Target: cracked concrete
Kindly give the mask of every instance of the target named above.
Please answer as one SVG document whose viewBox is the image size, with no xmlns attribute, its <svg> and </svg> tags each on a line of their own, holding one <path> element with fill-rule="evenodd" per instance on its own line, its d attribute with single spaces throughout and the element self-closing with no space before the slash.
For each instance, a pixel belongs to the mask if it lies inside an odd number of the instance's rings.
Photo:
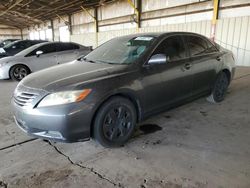
<svg viewBox="0 0 250 188">
<path fill-rule="evenodd" d="M 44 142 L 48 142 L 50 146 L 52 146 L 58 153 L 66 158 L 67 158 L 67 159 L 71 164 L 79 167 L 85 169 L 87 169 L 92 173 L 96 175 L 100 178 L 107 181 L 115 186 L 122 187 L 124 187 L 119 184 L 117 184 L 113 182 L 96 171 L 92 168 L 87 167 L 82 165 L 78 163 L 73 162 L 70 157 L 65 154 L 61 151 L 54 145 L 50 142 L 52 141 L 46 141 Z"/>
<path fill-rule="evenodd" d="M 210 104 L 203 98 L 175 109 L 160 114 L 142 122 L 141 126 L 127 145 L 121 148 L 111 149 L 104 148 L 92 141 L 68 144 L 64 143 L 45 142 L 39 139 L 32 140 L 16 127 L 10 112 L 10 97 L 17 83 L 10 81 L 0 81 L 1 94 L 0 99 L 0 149 L 0 183 L 0 187 L 36 187 L 40 188 L 51 187 L 89 187 L 98 188 L 109 187 L 153 188 L 194 187 L 239 187 L 246 188 L 250 187 L 250 118 L 249 114 L 250 108 L 250 68 L 240 68 L 229 90 L 225 101 L 220 104 Z"/>
<path fill-rule="evenodd" d="M 0 151 L 14 147 L 20 145 L 24 144 L 28 142 L 31 142 L 37 139 L 38 138 L 33 138 L 31 139 L 30 139 L 20 142 L 7 146 L 6 146 L 2 148 L 0 148 Z"/>
</svg>

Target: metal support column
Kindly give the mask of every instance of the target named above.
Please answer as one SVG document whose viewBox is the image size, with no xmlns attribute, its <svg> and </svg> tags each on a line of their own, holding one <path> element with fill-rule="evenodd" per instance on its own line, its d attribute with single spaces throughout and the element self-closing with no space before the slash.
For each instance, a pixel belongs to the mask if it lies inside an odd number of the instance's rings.
<svg viewBox="0 0 250 188">
<path fill-rule="evenodd" d="M 20 28 L 21 38 L 23 41 L 23 30 L 24 29 Z"/>
<path fill-rule="evenodd" d="M 69 24 L 68 24 L 70 35 L 74 34 L 73 33 L 72 26 L 72 18 L 70 14 L 68 16 Z"/>
<path fill-rule="evenodd" d="M 53 20 L 49 20 L 51 21 L 51 25 L 52 35 L 52 41 L 55 41 L 55 36 L 54 29 L 54 25 Z"/>
<path fill-rule="evenodd" d="M 142 0 L 137 0 L 137 4 L 138 16 L 138 21 L 137 19 L 138 23 L 136 24 L 138 24 L 138 28 L 141 28 L 141 19 L 142 5 Z"/>
<path fill-rule="evenodd" d="M 219 8 L 220 0 L 214 0 L 213 11 L 212 25 L 211 32 L 211 37 L 213 41 L 215 38 L 216 29 L 216 25 L 218 18 L 219 12 Z"/>
<path fill-rule="evenodd" d="M 81 5 L 81 9 L 87 13 L 88 15 L 94 19 L 95 30 L 96 36 L 96 48 L 98 45 L 98 34 L 99 30 L 98 21 L 98 10 L 96 7 L 94 10 L 94 15 L 91 14 L 87 9 L 82 6 Z"/>
<path fill-rule="evenodd" d="M 141 16 L 141 0 L 138 0 L 136 1 L 137 7 L 136 6 L 132 1 L 133 0 L 127 0 L 130 6 L 134 9 L 136 17 L 135 21 L 137 25 L 137 31 L 138 33 L 140 26 L 141 28 L 141 22 L 140 24 L 141 20 L 140 22 Z"/>
</svg>

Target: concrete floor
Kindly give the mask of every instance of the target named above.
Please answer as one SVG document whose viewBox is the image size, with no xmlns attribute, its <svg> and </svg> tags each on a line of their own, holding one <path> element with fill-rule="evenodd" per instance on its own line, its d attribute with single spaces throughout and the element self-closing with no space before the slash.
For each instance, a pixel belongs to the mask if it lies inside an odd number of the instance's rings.
<svg viewBox="0 0 250 188">
<path fill-rule="evenodd" d="M 188 104 L 153 117 L 142 123 L 140 128 L 135 135 L 125 147 L 116 149 L 106 149 L 100 146 L 93 141 L 82 143 L 67 144 L 46 142 L 39 139 L 33 139 L 27 136 L 17 128 L 13 121 L 10 110 L 10 98 L 17 83 L 10 81 L 0 81 L 0 155 L 0 187 L 70 187 L 89 187 L 93 188 L 114 187 L 150 188 L 165 187 L 169 188 L 188 187 L 250 187 L 250 68 L 238 68 L 235 80 L 231 85 L 225 101 L 220 104 L 210 104 L 203 98 Z"/>
</svg>

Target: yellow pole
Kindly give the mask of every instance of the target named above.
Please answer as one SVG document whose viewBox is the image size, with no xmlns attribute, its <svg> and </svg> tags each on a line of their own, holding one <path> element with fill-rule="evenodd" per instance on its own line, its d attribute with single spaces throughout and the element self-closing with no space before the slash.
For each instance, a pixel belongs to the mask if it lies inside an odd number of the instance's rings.
<svg viewBox="0 0 250 188">
<path fill-rule="evenodd" d="M 139 12 L 135 5 L 134 4 L 131 0 L 127 0 L 129 4 L 134 10 L 136 15 L 137 23 L 137 32 L 139 32 L 139 20 L 140 22 L 139 17 Z"/>
<path fill-rule="evenodd" d="M 219 5 L 219 0 L 214 0 L 213 11 L 213 16 L 212 23 L 215 24 L 216 24 L 217 19 L 218 19 Z"/>
<path fill-rule="evenodd" d="M 218 17 L 219 9 L 219 1 L 221 0 L 214 0 L 213 9 L 213 13 L 212 24 L 211 33 L 211 37 L 213 41 L 215 40 L 216 26 L 217 21 Z"/>
</svg>

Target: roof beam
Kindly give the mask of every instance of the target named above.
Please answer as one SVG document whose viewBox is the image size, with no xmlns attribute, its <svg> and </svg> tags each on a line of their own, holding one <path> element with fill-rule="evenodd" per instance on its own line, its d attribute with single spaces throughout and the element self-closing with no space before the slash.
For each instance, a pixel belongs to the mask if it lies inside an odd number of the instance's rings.
<svg viewBox="0 0 250 188">
<path fill-rule="evenodd" d="M 0 16 L 3 16 L 5 14 L 17 5 L 21 3 L 23 0 L 17 0 L 15 3 L 10 6 L 4 11 L 0 13 Z"/>
<path fill-rule="evenodd" d="M 57 12 L 58 9 L 62 8 L 66 8 L 71 7 L 76 5 L 74 4 L 80 1 L 78 0 L 73 0 L 73 1 L 67 4 L 64 4 L 55 8 L 53 11 L 56 11 L 54 12 L 50 11 L 44 14 L 42 13 L 35 16 L 34 15 L 35 18 L 41 16 L 45 16 L 51 14 L 55 14 L 53 13 Z"/>
<path fill-rule="evenodd" d="M 10 12 L 9 10 L 9 13 L 18 15 L 19 16 L 23 18 L 23 19 L 27 19 L 35 23 L 45 23 L 43 21 L 32 17 L 26 14 L 24 14 L 20 12 L 11 10 Z"/>
<path fill-rule="evenodd" d="M 22 28 L 33 25 L 38 24 L 44 23 L 44 21 L 48 21 L 52 19 L 56 18 L 56 15 L 69 15 L 81 10 L 81 5 L 86 9 L 90 8 L 90 7 L 94 8 L 99 6 L 113 2 L 118 0 L 0 0 L 0 8 L 1 6 L 0 15 L 0 22 L 5 24 Z M 96 15 L 91 15 L 94 16 Z"/>
</svg>

